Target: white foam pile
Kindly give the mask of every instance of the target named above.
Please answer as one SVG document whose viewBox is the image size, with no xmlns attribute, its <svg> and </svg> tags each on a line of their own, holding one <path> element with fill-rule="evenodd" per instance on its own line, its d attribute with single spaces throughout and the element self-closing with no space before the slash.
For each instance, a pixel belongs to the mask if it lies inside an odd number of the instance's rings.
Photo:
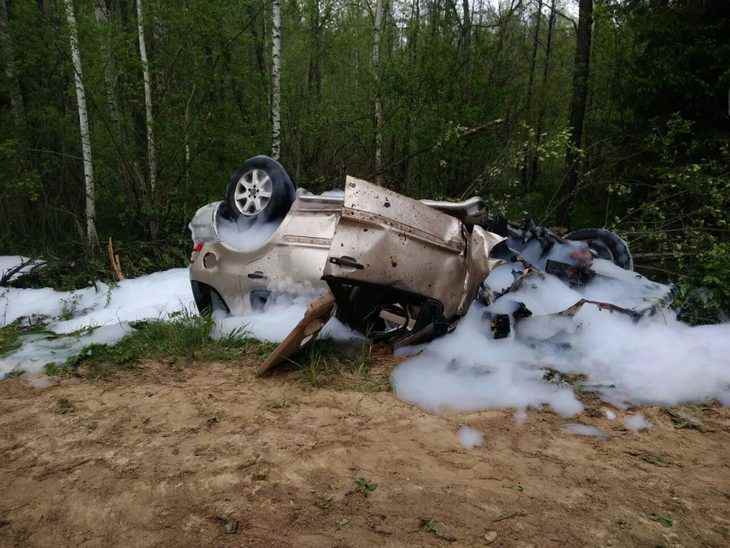
<svg viewBox="0 0 730 548">
<path fill-rule="evenodd" d="M 91 344 L 114 344 L 130 331 L 129 322 L 143 319 L 164 318 L 181 310 L 194 308 L 187 269 L 179 268 L 123 281 L 113 285 L 97 282 L 92 286 L 74 291 L 61 292 L 48 288 L 31 289 L 11 288 L 0 288 L 0 327 L 21 319 L 28 323 L 45 324 L 45 330 L 24 336 L 21 347 L 13 353 L 0 358 L 0 377 L 13 370 L 22 370 L 32 373 L 40 371 L 49 362 L 61 363 Z"/>
<path fill-rule="evenodd" d="M 158 317 L 163 318 L 174 312 L 194 306 L 187 269 L 180 268 L 151 274 L 137 278 L 124 280 L 114 285 L 97 282 L 92 286 L 74 291 L 62 292 L 47 288 L 34 289 L 0 288 L 0 325 L 9 324 L 21 317 L 50 321 L 48 328 L 59 334 L 72 332 L 87 328 Z"/>
<path fill-rule="evenodd" d="M 573 288 L 555 276 L 534 271 L 518 289 L 505 294 L 490 306 L 489 310 L 496 314 L 511 314 L 522 303 L 536 316 L 556 314 L 565 310 L 577 303 L 582 299 L 605 302 L 631 310 L 640 310 L 652 303 L 662 300 L 670 293 L 670 287 L 651 281 L 637 273 L 623 269 L 604 259 L 594 259 L 591 268 L 596 275 L 590 282 L 582 286 Z M 518 263 L 507 263 L 499 266 L 491 271 L 485 282 L 496 294 L 509 288 L 518 276 L 524 272 L 524 267 Z"/>
<path fill-rule="evenodd" d="M 262 309 L 258 310 L 252 310 L 240 316 L 226 314 L 218 310 L 213 314 L 216 321 L 213 333 L 213 338 L 220 338 L 230 334 L 245 332 L 249 336 L 265 341 L 276 342 L 281 342 L 304 317 L 308 304 L 321 294 L 321 291 L 311 290 L 298 294 L 287 292 L 276 293 L 271 295 Z M 329 338 L 340 341 L 348 341 L 364 339 L 364 337 L 341 323 L 336 318 L 332 318 L 325 326 L 320 333 L 319 338 Z"/>
<path fill-rule="evenodd" d="M 730 404 L 730 324 L 692 327 L 678 321 L 669 310 L 636 323 L 623 314 L 600 309 L 593 305 L 584 305 L 574 317 L 556 316 L 532 317 L 516 324 L 516 332 L 504 339 L 494 339 L 490 333 L 490 321 L 484 317 L 485 306 L 475 304 L 453 333 L 422 347 L 403 350 L 415 355 L 395 369 L 392 379 L 396 394 L 401 398 L 435 412 L 445 410 L 468 411 L 495 407 L 536 408 L 547 405 L 560 415 L 572 416 L 584 409 L 569 384 L 544 380 L 548 368 L 564 373 L 582 374 L 587 376 L 582 388 L 597 391 L 604 400 L 620 408 L 635 404 L 653 404 L 674 405 L 679 403 L 715 399 L 726 405 Z M 549 293 L 541 296 L 549 309 L 553 303 Z"/>
<path fill-rule="evenodd" d="M 264 222 L 256 220 L 251 220 L 242 216 L 234 221 L 229 220 L 219 215 L 217 222 L 217 229 L 219 238 L 231 247 L 243 252 L 249 252 L 260 248 L 269 240 L 281 223 L 275 222 Z"/>
<path fill-rule="evenodd" d="M 34 373 L 42 370 L 44 366 L 50 363 L 57 363 L 62 364 L 67 358 L 78 355 L 86 347 L 92 344 L 114 344 L 132 331 L 128 323 L 124 322 L 104 326 L 78 334 L 61 336 L 50 332 L 33 333 L 24 337 L 20 349 L 0 359 L 0 379 L 6 373 L 16 370 L 21 370 Z"/>
<path fill-rule="evenodd" d="M 190 286 L 188 269 L 178 268 L 126 280 L 113 285 L 98 282 L 93 286 L 74 291 L 62 292 L 47 288 L 34 289 L 0 288 L 0 327 L 19 320 L 34 324 L 43 323 L 45 330 L 23 336 L 21 348 L 0 358 L 0 379 L 10 371 L 20 370 L 35 374 L 50 362 L 61 363 L 91 344 L 114 344 L 131 331 L 130 322 L 146 319 L 164 319 L 182 311 L 194 313 L 196 309 Z M 212 336 L 220 337 L 233 332 L 275 342 L 281 341 L 303 317 L 307 304 L 317 295 L 313 290 L 297 295 L 282 293 L 270 298 L 263 310 L 250 312 L 243 316 L 218 315 Z M 333 319 L 323 330 L 322 337 L 349 340 L 359 336 Z"/>
<path fill-rule="evenodd" d="M 629 415 L 624 418 L 624 426 L 630 430 L 637 431 L 648 429 L 652 427 L 652 423 L 646 419 L 643 415 L 639 413 L 640 414 Z"/>
</svg>

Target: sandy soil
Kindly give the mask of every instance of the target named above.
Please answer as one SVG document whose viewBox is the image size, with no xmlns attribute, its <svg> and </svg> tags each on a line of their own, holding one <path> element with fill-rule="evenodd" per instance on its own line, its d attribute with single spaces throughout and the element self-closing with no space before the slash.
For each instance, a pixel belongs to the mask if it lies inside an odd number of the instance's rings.
<svg viewBox="0 0 730 548">
<path fill-rule="evenodd" d="M 255 379 L 251 366 L 206 363 L 179 368 L 148 362 L 141 372 L 131 372 L 100 382 L 69 378 L 47 388 L 34 388 L 23 378 L 0 381 L 0 546 L 402 546 L 730 546 L 730 409 L 708 406 L 683 409 L 701 422 L 689 424 L 659 408 L 642 409 L 654 426 L 649 432 L 635 433 L 602 416 L 600 403 L 587 400 L 589 408 L 578 420 L 603 428 L 609 435 L 605 440 L 577 436 L 561 430 L 566 421 L 547 411 L 529 411 L 526 423 L 517 424 L 508 409 L 455 416 L 434 416 L 399 401 L 385 389 L 364 391 L 357 383 L 331 388 L 311 388 L 292 372 L 264 380 Z M 461 448 L 456 433 L 463 423 L 485 432 L 487 446 L 468 450 Z"/>
</svg>

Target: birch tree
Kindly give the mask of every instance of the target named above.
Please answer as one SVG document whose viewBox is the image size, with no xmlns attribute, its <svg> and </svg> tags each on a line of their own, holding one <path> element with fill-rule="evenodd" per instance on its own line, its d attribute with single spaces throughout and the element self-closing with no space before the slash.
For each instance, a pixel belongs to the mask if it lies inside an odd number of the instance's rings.
<svg viewBox="0 0 730 548">
<path fill-rule="evenodd" d="M 272 139 L 272 157 L 277 160 L 279 159 L 281 146 L 281 119 L 280 114 L 281 93 L 280 82 L 281 60 L 281 11 L 280 0 L 272 0 L 272 80 L 271 103 Z"/>
<path fill-rule="evenodd" d="M 381 59 L 380 50 L 384 8 L 384 0 L 377 0 L 374 21 L 373 43 L 372 54 L 372 62 L 375 85 L 375 96 L 374 105 L 376 130 L 375 135 L 375 159 L 376 181 L 379 185 L 384 185 L 383 168 L 383 134 L 384 118 L 382 100 L 380 71 L 381 73 Z"/>
<path fill-rule="evenodd" d="M 78 33 L 74 9 L 73 0 L 64 0 L 68 26 L 70 46 L 74 71 L 74 75 L 82 149 L 86 214 L 86 229 L 87 243 L 90 249 L 95 249 L 99 247 L 99 242 L 96 227 L 95 189 L 91 143 L 83 75 L 78 40 Z M 1 4 L 5 0 L 0 0 Z"/>
<path fill-rule="evenodd" d="M 151 86 L 150 72 L 145 39 L 144 28 L 143 0 L 136 0 L 139 45 L 143 74 L 145 102 L 147 145 L 149 170 L 149 184 L 150 202 L 154 204 L 154 199 L 157 183 L 156 179 L 157 175 L 157 167 L 155 145 L 153 112 Z"/>
</svg>

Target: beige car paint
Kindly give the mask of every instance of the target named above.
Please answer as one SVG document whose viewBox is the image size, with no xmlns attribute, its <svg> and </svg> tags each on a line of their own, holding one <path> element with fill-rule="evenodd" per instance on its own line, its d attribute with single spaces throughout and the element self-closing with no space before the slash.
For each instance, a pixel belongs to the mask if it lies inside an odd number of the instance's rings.
<svg viewBox="0 0 730 548">
<path fill-rule="evenodd" d="M 463 315 L 476 294 L 479 284 L 487 275 L 489 268 L 488 255 L 491 247 L 504 239 L 474 226 L 471 234 L 460 220 L 418 201 L 359 179 L 347 177 L 344 204 L 331 247 L 330 256 L 324 270 L 324 276 L 362 283 L 375 284 L 425 296 L 440 301 L 443 305 L 443 314 L 447 320 Z"/>
<path fill-rule="evenodd" d="M 299 192 L 290 210 L 268 241 L 254 251 L 241 251 L 221 240 L 217 227 L 219 202 L 206 205 L 197 212 L 190 225 L 196 247 L 191 257 L 190 279 L 209 285 L 221 295 L 232 313 L 243 314 L 251 308 L 249 295 L 252 290 L 282 291 L 300 293 L 324 288 L 323 275 L 349 277 L 356 281 L 389 285 L 438 300 L 443 303 L 446 318 L 455 318 L 464 315 L 492 264 L 488 257 L 490 249 L 504 238 L 475 226 L 468 230 L 462 219 L 467 223 L 483 213 L 483 203 L 477 197 L 461 203 L 428 201 L 420 202 L 354 177 L 347 177 L 344 198 L 319 196 Z M 327 261 L 345 255 L 365 264 L 362 270 Z"/>
<path fill-rule="evenodd" d="M 268 241 L 261 247 L 252 251 L 242 251 L 221 240 L 218 235 L 216 219 L 219 203 L 210 204 L 200 209 L 191 223 L 194 243 L 203 245 L 201 249 L 192 253 L 190 269 L 191 279 L 211 286 L 219 293 L 233 314 L 242 314 L 250 310 L 251 304 L 248 296 L 251 291 L 257 289 L 298 293 L 310 292 L 325 285 L 321 280 L 322 272 L 339 217 L 342 203 L 340 199 L 304 195 L 297 198 L 286 216 Z"/>
</svg>

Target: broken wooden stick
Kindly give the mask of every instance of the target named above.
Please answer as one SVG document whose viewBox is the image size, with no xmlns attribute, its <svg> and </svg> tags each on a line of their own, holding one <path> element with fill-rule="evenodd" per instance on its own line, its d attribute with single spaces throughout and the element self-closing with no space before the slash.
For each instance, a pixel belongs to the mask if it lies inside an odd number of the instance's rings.
<svg viewBox="0 0 730 548">
<path fill-rule="evenodd" d="M 112 238 L 109 236 L 107 249 L 110 263 L 111 269 L 117 281 L 121 281 L 125 279 L 125 277 L 121 269 L 119 255 L 115 254 L 113 246 Z"/>
<path fill-rule="evenodd" d="M 258 375 L 263 376 L 267 374 L 275 367 L 313 341 L 329 319 L 335 306 L 335 296 L 328 290 L 327 292 L 310 303 L 303 318 L 296 326 L 268 357 L 258 370 Z"/>
</svg>

